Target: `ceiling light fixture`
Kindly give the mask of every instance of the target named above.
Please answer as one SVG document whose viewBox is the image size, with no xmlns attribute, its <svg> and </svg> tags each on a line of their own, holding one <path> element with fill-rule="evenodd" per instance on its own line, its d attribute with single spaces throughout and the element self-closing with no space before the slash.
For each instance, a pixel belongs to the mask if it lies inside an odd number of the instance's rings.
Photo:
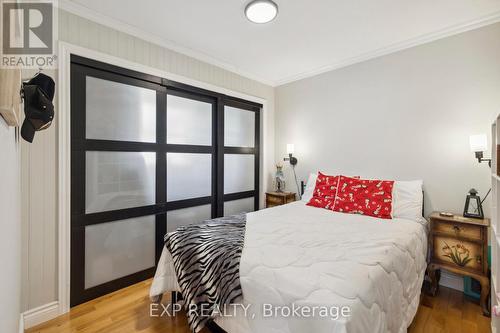
<svg viewBox="0 0 500 333">
<path fill-rule="evenodd" d="M 270 0 L 254 0 L 247 5 L 245 9 L 245 14 L 248 19 L 252 22 L 261 24 L 263 23 L 267 23 L 271 21 L 277 16 L 278 12 L 278 7 L 276 3 Z"/>
</svg>

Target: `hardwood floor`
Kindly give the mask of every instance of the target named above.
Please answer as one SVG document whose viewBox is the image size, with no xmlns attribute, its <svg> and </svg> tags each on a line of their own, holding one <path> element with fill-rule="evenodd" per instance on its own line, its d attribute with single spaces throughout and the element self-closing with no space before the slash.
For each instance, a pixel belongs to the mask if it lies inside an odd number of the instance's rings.
<svg viewBox="0 0 500 333">
<path fill-rule="evenodd" d="M 138 332 L 145 333 L 190 333 L 185 316 L 181 315 L 174 317 L 151 317 L 148 293 L 151 280 L 148 280 L 73 308 L 66 314 L 26 331 L 26 333 L 57 333 L 64 332 L 91 333 L 95 332 L 118 333 Z M 490 332 L 490 319 L 483 316 L 479 305 L 464 299 L 462 293 L 454 290 L 442 287 L 437 297 L 423 296 L 417 315 L 407 332 L 413 333 L 426 332 L 481 333 Z M 170 298 L 166 294 L 163 304 L 168 304 Z M 205 329 L 202 333 L 209 333 Z"/>
<path fill-rule="evenodd" d="M 424 295 L 421 301 L 417 314 L 408 330 L 409 333 L 432 332 L 474 333 L 486 333 L 491 332 L 491 323 L 490 318 L 483 316 L 481 308 L 479 304 L 465 298 L 461 292 L 444 287 L 440 287 L 438 295 L 435 297 Z"/>
</svg>

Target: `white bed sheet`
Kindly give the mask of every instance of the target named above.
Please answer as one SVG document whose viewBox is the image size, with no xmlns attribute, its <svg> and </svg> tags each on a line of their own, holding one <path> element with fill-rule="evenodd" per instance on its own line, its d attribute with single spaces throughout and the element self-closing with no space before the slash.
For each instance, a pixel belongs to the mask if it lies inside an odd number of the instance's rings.
<svg viewBox="0 0 500 333">
<path fill-rule="evenodd" d="M 254 212 L 248 214 L 244 245 L 240 265 L 240 280 L 245 304 L 251 304 L 251 312 L 256 317 L 246 318 L 240 310 L 237 316 L 216 318 L 216 322 L 229 333 L 265 332 L 270 333 L 313 332 L 317 333 L 326 332 L 405 332 L 416 314 L 426 266 L 427 236 L 425 220 L 413 221 L 402 219 L 384 220 L 366 216 L 337 213 L 323 209 L 306 206 L 303 201 Z M 285 318 L 281 316 L 263 319 L 261 308 L 265 303 L 277 305 L 350 306 L 352 316 L 336 320 L 325 318 Z M 170 253 L 164 249 L 150 292 L 152 297 L 174 290 L 179 290 Z"/>
</svg>

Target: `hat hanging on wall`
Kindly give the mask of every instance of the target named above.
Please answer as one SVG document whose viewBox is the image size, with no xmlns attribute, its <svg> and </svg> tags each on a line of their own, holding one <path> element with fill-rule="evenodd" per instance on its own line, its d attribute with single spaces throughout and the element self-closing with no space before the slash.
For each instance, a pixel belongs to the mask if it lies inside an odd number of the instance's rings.
<svg viewBox="0 0 500 333">
<path fill-rule="evenodd" d="M 23 139 L 31 143 L 32 142 L 36 131 L 44 130 L 50 126 L 54 117 L 54 106 L 52 102 L 55 91 L 55 82 L 51 77 L 41 73 L 37 73 L 33 78 L 23 83 L 21 93 L 24 99 L 24 107 L 25 119 L 21 128 L 21 135 Z"/>
</svg>

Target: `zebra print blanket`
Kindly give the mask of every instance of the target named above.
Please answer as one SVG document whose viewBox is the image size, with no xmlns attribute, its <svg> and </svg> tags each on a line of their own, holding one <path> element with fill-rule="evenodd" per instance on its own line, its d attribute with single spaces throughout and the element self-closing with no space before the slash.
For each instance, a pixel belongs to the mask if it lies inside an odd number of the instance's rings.
<svg viewBox="0 0 500 333">
<path fill-rule="evenodd" d="M 214 315 L 217 310 L 228 304 L 234 303 L 242 294 L 239 277 L 239 268 L 245 233 L 246 213 L 233 216 L 214 219 L 178 228 L 176 231 L 165 236 L 165 245 L 172 255 L 175 270 L 188 315 L 188 321 L 191 328 L 194 332 L 199 332 Z"/>
</svg>

